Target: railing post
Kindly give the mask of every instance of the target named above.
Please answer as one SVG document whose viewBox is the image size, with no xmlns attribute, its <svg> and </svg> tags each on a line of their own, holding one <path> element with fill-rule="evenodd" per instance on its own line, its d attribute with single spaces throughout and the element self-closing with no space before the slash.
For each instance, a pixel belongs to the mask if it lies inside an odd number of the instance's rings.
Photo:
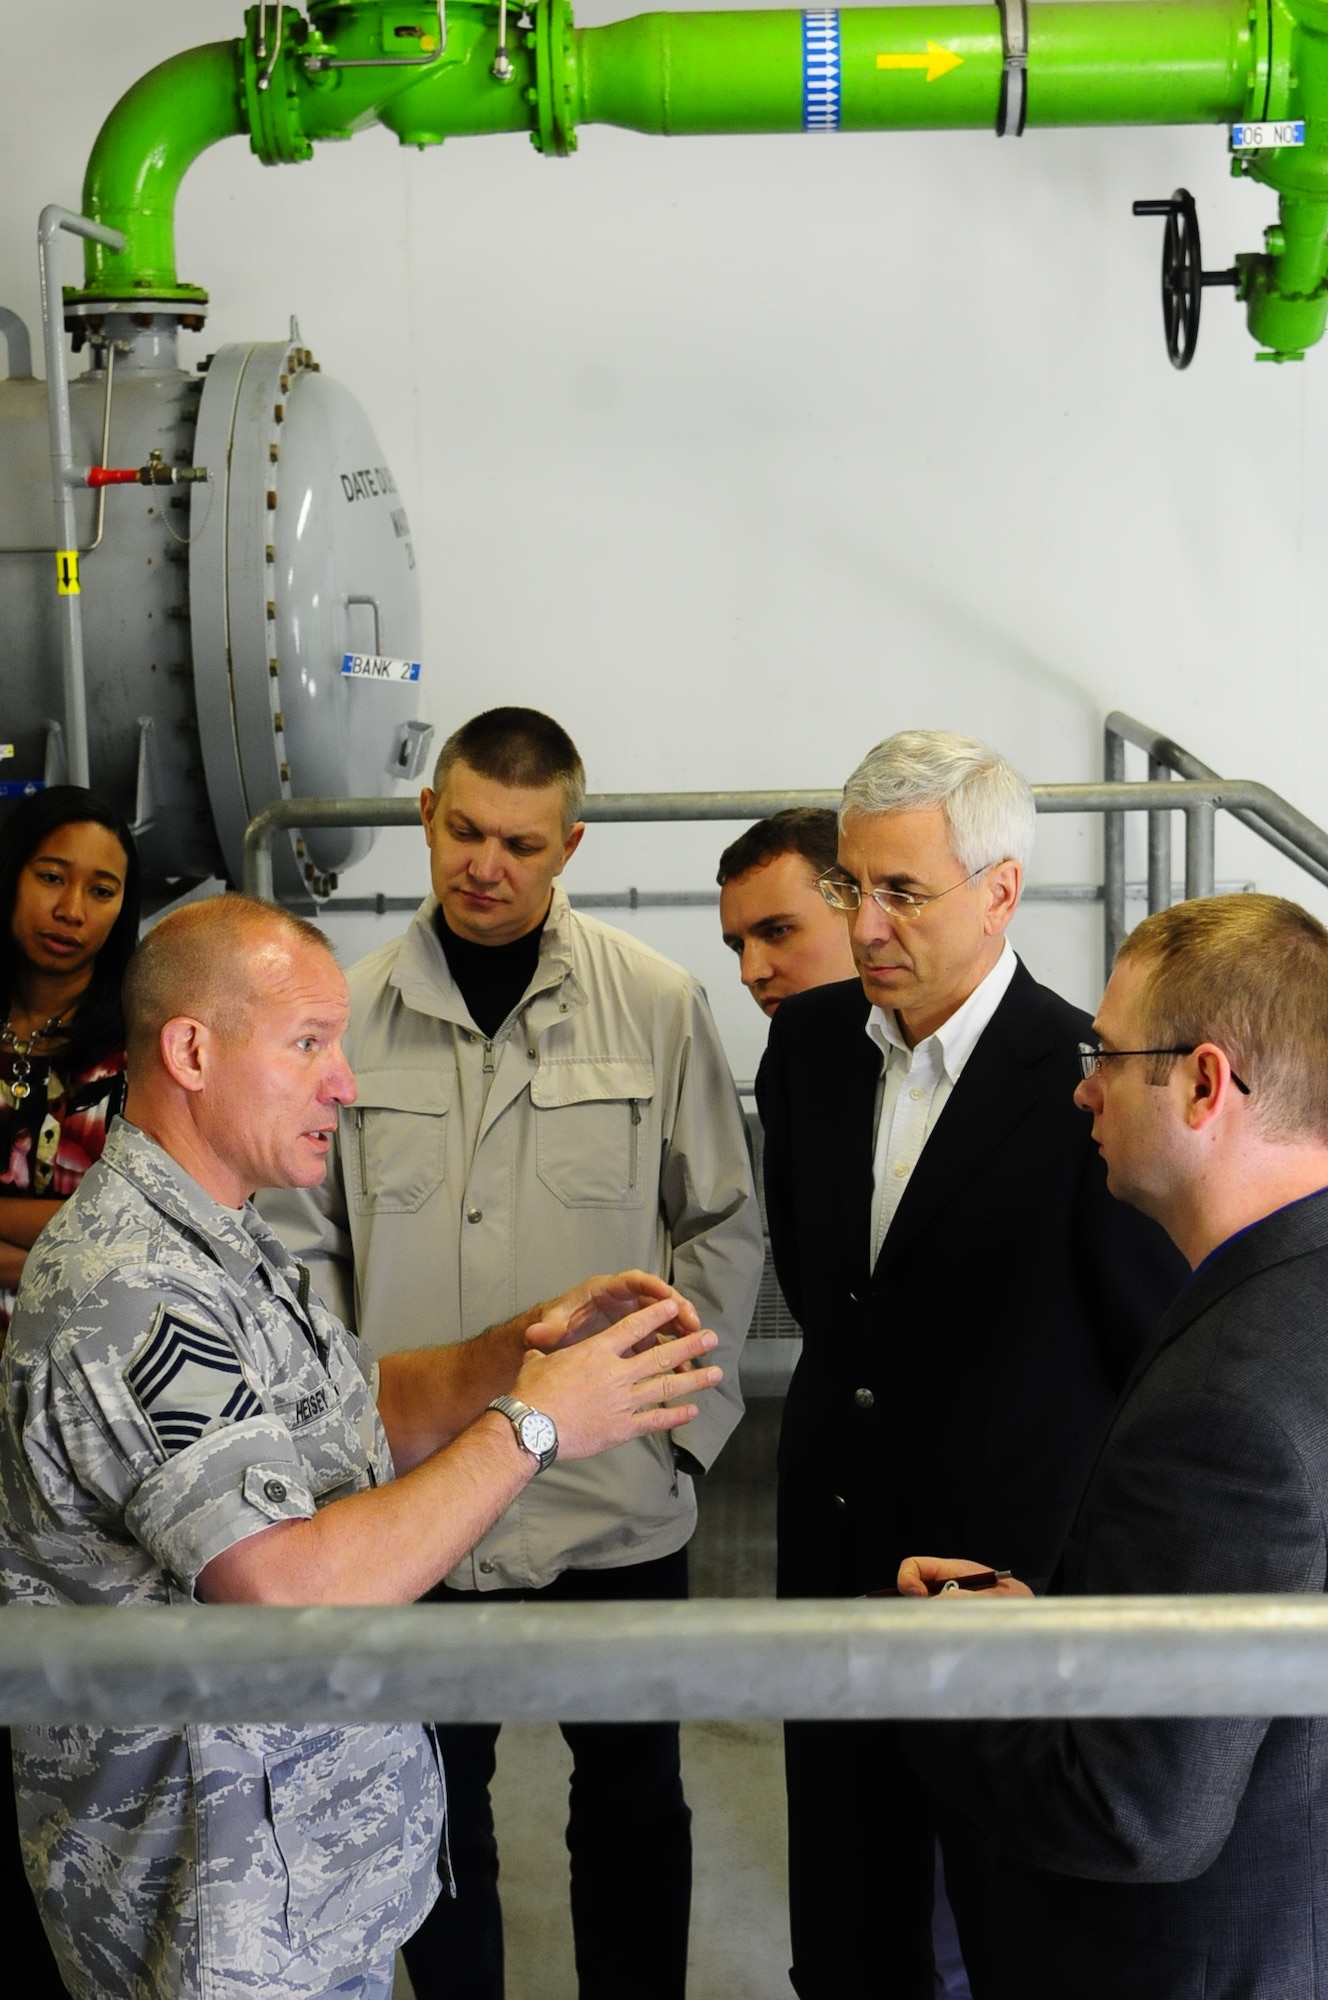
<svg viewBox="0 0 1328 2000">
<path fill-rule="evenodd" d="M 1200 802 L 1185 808 L 1186 832 L 1185 881 L 1187 899 L 1207 897 L 1215 893 L 1215 805 L 1210 802 Z"/>
<path fill-rule="evenodd" d="M 1125 815 L 1123 811 L 1107 811 L 1104 815 L 1103 853 L 1104 926 L 1104 950 L 1103 983 L 1109 976 L 1118 950 L 1126 934 L 1125 901 Z M 1105 782 L 1112 783 L 1123 782 L 1125 771 L 1125 742 L 1109 723 L 1105 726 L 1103 769 Z"/>
<path fill-rule="evenodd" d="M 1148 816 L 1148 908 L 1151 915 L 1170 906 L 1172 861 L 1171 815 L 1168 811 L 1151 811 Z M 1148 761 L 1149 780 L 1169 780 L 1171 776 L 1170 766 L 1150 754 Z"/>
</svg>

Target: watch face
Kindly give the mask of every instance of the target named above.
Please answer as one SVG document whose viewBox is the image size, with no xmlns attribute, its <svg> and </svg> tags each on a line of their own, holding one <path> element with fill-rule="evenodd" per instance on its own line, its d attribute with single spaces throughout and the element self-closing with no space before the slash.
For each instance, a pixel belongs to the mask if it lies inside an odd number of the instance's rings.
<svg viewBox="0 0 1328 2000">
<path fill-rule="evenodd" d="M 523 1447 L 537 1457 L 543 1457 L 557 1445 L 557 1432 L 553 1421 L 544 1413 L 532 1410 L 520 1420 L 520 1436 Z"/>
</svg>

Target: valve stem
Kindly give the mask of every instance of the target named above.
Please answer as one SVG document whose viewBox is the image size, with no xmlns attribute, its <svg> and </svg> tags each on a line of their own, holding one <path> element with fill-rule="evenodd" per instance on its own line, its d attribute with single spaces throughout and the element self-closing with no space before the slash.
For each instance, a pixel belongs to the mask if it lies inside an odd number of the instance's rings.
<svg viewBox="0 0 1328 2000">
<path fill-rule="evenodd" d="M 74 474 L 70 483 L 101 489 L 113 485 L 139 484 L 146 486 L 168 485 L 209 481 L 207 467 L 191 466 L 167 466 L 160 450 L 151 449 L 148 464 L 138 468 L 91 467 L 84 473 Z"/>
<path fill-rule="evenodd" d="M 491 68 L 491 74 L 497 82 L 504 84 L 510 83 L 514 76 L 514 70 L 509 58 L 507 48 L 507 0 L 499 0 L 499 17 L 498 44 L 494 61 Z"/>
</svg>

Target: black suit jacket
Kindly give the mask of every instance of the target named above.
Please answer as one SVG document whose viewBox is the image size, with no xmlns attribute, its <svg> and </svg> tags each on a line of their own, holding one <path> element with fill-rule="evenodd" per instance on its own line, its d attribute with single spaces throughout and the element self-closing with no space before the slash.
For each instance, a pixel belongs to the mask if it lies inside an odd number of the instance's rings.
<svg viewBox="0 0 1328 2000">
<path fill-rule="evenodd" d="M 769 1231 L 780 1284 L 806 1338 L 787 1401 L 780 1447 L 780 1592 L 785 1595 L 845 1595 L 891 1583 L 906 1554 L 967 1554 L 1022 1575 L 1048 1575 L 1075 1499 L 1122 1384 L 1186 1271 L 1161 1229 L 1110 1197 L 1088 1117 L 1073 1106 L 1078 1042 L 1091 1034 L 1090 1018 L 1035 982 L 1021 964 L 933 1130 L 893 1220 L 875 1270 L 869 1269 L 874 1107 L 881 1055 L 864 1030 L 870 1007 L 857 980 L 810 991 L 780 1005 L 759 1079 Z"/>
<path fill-rule="evenodd" d="M 1007 1962 L 1002 1994 L 1014 2000 L 1310 2000 L 1328 1994 L 1328 1928 L 1316 1914 L 1328 1893 L 1328 1725 L 1320 1718 L 1129 1719 L 936 1726 L 908 1733 L 909 1754 L 1009 1857 L 1004 1897 Z M 1278 1211 L 1225 1245 L 1203 1265 L 1171 1310 L 1124 1394 L 1074 1520 L 1052 1588 L 1067 1594 L 1324 1591 L 1328 1574 L 1328 1192 Z"/>
</svg>

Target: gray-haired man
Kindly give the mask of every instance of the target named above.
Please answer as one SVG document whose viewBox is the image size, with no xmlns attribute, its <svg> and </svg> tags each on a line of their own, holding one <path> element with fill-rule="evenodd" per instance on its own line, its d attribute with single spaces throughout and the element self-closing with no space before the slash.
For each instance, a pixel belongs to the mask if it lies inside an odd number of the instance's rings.
<svg viewBox="0 0 1328 2000">
<path fill-rule="evenodd" d="M 780 1282 L 806 1340 L 788 1398 L 780 1447 L 780 1594 L 849 1595 L 892 1584 L 901 1558 L 920 1549 L 979 1547 L 1021 1575 L 1048 1572 L 1084 1471 L 1132 1361 L 1183 1275 L 1183 1265 L 1157 1226 L 1111 1201 L 1099 1157 L 1071 1100 L 1090 1018 L 1034 982 L 1007 941 L 1036 824 L 1031 792 L 1018 773 L 982 744 L 943 732 L 915 730 L 878 744 L 846 783 L 841 811 L 838 875 L 827 885 L 844 916 L 862 984 L 828 986 L 785 1001 L 776 1014 L 759 1084 L 770 1233 Z M 889 1725 L 790 1725 L 787 1733 L 793 1982 L 803 2000 L 930 1999 L 934 1989 L 929 1913 L 937 1815 L 901 1760 Z M 981 1940 L 966 1872 L 980 1861 L 954 1829 L 940 1826 L 948 1880 L 971 1978 L 980 1994 Z"/>
</svg>

